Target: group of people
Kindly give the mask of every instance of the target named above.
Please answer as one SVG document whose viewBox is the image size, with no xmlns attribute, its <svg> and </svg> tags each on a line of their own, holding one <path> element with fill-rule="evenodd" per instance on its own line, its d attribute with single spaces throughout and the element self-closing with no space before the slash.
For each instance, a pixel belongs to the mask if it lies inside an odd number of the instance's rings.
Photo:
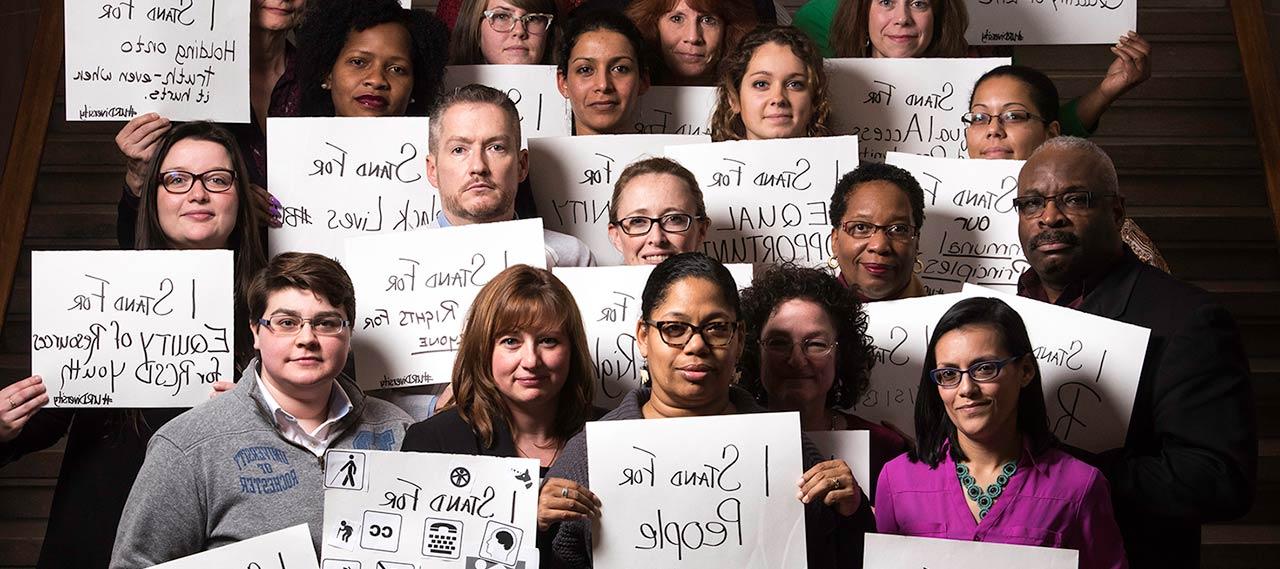
<svg viewBox="0 0 1280 569">
<path fill-rule="evenodd" d="M 586 422 L 798 410 L 803 431 L 869 430 L 871 482 L 862 488 L 845 460 L 823 460 L 809 443 L 796 498 L 804 503 L 810 567 L 860 566 L 866 531 L 1077 549 L 1082 568 L 1197 566 L 1201 522 L 1240 516 L 1252 503 L 1257 445 L 1246 358 L 1233 319 L 1208 294 L 1171 276 L 1150 239 L 1129 220 L 1114 164 L 1087 136 L 1112 101 L 1150 75 L 1147 42 L 1128 34 L 1113 49 L 1117 57 L 1096 89 L 1063 106 L 1049 77 L 1017 64 L 992 69 L 974 84 L 963 116 L 969 158 L 1024 160 L 1014 203 L 1028 268 L 1017 289 L 1024 296 L 1151 329 L 1125 446 L 1095 456 L 1056 441 L 1049 426 L 1034 348 L 1020 315 L 997 298 L 964 299 L 932 324 L 912 425 L 875 424 L 850 412 L 867 389 L 874 359 L 863 304 L 926 295 L 917 270 L 925 192 L 908 171 L 864 162 L 831 189 L 831 257 L 826 267 L 763 266 L 743 290 L 722 264 L 700 252 L 711 222 L 695 175 L 674 160 L 655 156 L 630 164 L 616 180 L 609 210 L 609 239 L 626 264 L 652 264 L 634 334 L 648 379 L 610 411 L 593 407 L 596 379 L 581 314 L 569 290 L 548 268 L 595 265 L 594 254 L 575 237 L 545 230 L 546 267 L 510 266 L 483 286 L 467 315 L 448 390 L 364 393 L 348 378 L 356 296 L 342 265 L 312 253 L 284 253 L 268 260 L 263 242 L 280 223 L 281 205 L 266 188 L 266 116 L 431 116 L 426 174 L 442 200 L 435 228 L 536 217 L 526 182 L 530 166 L 515 105 L 502 91 L 477 84 L 443 92 L 445 64 L 554 64 L 576 135 L 633 133 L 638 99 L 651 84 L 714 85 L 719 97 L 710 123 L 713 141 L 816 137 L 832 135 L 824 57 L 964 57 L 967 16 L 960 0 L 814 0 L 799 11 L 792 28 L 772 2 L 737 0 L 445 0 L 435 15 L 401 8 L 397 0 L 252 0 L 250 124 L 173 123 L 155 113 L 134 118 L 115 139 L 127 162 L 117 228 L 122 249 L 230 249 L 235 252 L 237 381 L 216 384 L 212 400 L 189 410 L 44 409 L 50 394 L 39 376 L 0 388 L 0 464 L 52 445 L 70 432 L 39 566 L 141 568 L 304 522 L 320 544 L 324 451 L 335 447 L 535 458 L 543 465 L 537 540 L 544 567 L 591 567 L 592 525 L 609 523 L 604 503 L 588 488 Z M 267 455 L 281 470 L 265 478 L 242 467 Z"/>
</svg>

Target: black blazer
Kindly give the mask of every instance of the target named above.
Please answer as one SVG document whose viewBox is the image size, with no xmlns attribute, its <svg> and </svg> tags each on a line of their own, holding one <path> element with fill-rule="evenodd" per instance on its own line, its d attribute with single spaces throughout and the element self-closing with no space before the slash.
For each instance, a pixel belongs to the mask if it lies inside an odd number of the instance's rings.
<svg viewBox="0 0 1280 569">
<path fill-rule="evenodd" d="M 1250 509 L 1256 484 L 1257 436 L 1248 361 L 1233 317 L 1206 292 L 1141 262 L 1126 249 L 1124 258 L 1085 297 L 1080 310 L 1152 330 L 1124 448 L 1085 458 L 1097 466 L 1110 482 L 1116 513 L 1130 561 L 1133 568 L 1199 567 L 1200 524 L 1239 517 Z"/>
<path fill-rule="evenodd" d="M 461 418 L 456 407 L 451 407 L 423 421 L 410 426 L 405 435 L 401 450 L 406 451 L 477 455 L 504 457 L 514 457 L 518 456 L 510 430 L 504 421 L 494 421 L 494 446 L 490 448 L 485 447 L 470 425 Z"/>
</svg>

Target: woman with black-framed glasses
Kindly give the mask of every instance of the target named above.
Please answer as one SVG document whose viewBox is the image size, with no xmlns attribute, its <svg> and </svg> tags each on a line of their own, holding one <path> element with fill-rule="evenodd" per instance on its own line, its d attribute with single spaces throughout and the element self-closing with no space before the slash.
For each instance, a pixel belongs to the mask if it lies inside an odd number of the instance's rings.
<svg viewBox="0 0 1280 569">
<path fill-rule="evenodd" d="M 655 419 L 765 412 L 747 392 L 733 385 L 745 338 L 737 286 L 730 272 L 719 262 L 701 253 L 683 253 L 667 259 L 652 270 L 641 296 L 640 318 L 636 325 L 636 346 L 645 360 L 649 383 L 626 394 L 618 407 L 599 420 Z M 841 460 L 823 461 L 812 444 L 805 444 L 805 472 L 796 494 L 805 504 L 809 568 L 860 567 L 863 532 L 871 530 L 870 506 L 857 485 L 847 464 Z M 606 506 L 588 489 L 587 444 L 584 433 L 571 439 L 548 475 L 550 492 L 581 503 L 575 510 L 584 513 L 567 515 L 553 524 L 539 540 L 551 539 L 551 547 L 541 548 L 544 567 L 590 568 L 591 523 L 611 523 L 598 515 Z"/>
<path fill-rule="evenodd" d="M 464 0 L 451 38 L 449 65 L 508 64 L 552 64 L 558 11 L 555 0 Z"/>
<path fill-rule="evenodd" d="M 693 174 L 677 162 L 667 158 L 657 157 L 634 162 L 625 168 L 615 184 L 610 206 L 609 239 L 621 254 L 625 265 L 657 264 L 676 254 L 695 251 L 701 246 L 710 222 L 707 216 L 703 195 Z"/>
<path fill-rule="evenodd" d="M 941 317 L 930 339 L 916 401 L 915 423 L 919 441 L 917 450 L 889 462 L 879 476 L 876 505 L 877 530 L 882 533 L 1072 549 L 1078 549 L 1080 569 L 1121 569 L 1128 566 L 1119 529 L 1114 517 L 1108 483 L 1098 470 L 1064 452 L 1050 430 L 1038 366 L 1025 325 L 1017 312 L 999 299 L 978 297 L 959 301 Z"/>
</svg>

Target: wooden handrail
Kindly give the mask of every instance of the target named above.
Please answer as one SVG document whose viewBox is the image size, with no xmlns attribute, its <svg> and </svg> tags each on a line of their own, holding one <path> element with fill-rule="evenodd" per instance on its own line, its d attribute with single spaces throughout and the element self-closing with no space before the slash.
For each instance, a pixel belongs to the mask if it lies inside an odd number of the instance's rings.
<svg viewBox="0 0 1280 569">
<path fill-rule="evenodd" d="M 64 43 L 63 15 L 64 11 L 64 0 L 44 0 L 41 4 L 37 32 L 26 72 L 15 124 L 3 176 L 0 180 L 0 331 L 3 327 L 19 263 L 33 195 L 39 173 L 52 107 L 60 77 Z"/>
<path fill-rule="evenodd" d="M 1277 246 L 1280 247 L 1280 85 L 1266 25 L 1267 19 L 1264 13 L 1261 0 L 1230 0 L 1229 4 L 1234 23 L 1247 90 L 1249 94 L 1260 156 L 1264 171 L 1268 197 L 1277 233 Z"/>
</svg>

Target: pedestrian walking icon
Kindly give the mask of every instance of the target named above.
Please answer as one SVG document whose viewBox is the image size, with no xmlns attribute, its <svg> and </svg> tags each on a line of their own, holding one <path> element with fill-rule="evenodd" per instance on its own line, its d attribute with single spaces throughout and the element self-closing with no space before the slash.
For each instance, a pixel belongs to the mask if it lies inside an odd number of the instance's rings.
<svg viewBox="0 0 1280 569">
<path fill-rule="evenodd" d="M 365 471 L 366 457 L 364 453 L 355 451 L 336 449 L 326 453 L 325 457 L 326 487 L 339 489 L 360 490 L 364 488 L 366 476 Z"/>
</svg>

